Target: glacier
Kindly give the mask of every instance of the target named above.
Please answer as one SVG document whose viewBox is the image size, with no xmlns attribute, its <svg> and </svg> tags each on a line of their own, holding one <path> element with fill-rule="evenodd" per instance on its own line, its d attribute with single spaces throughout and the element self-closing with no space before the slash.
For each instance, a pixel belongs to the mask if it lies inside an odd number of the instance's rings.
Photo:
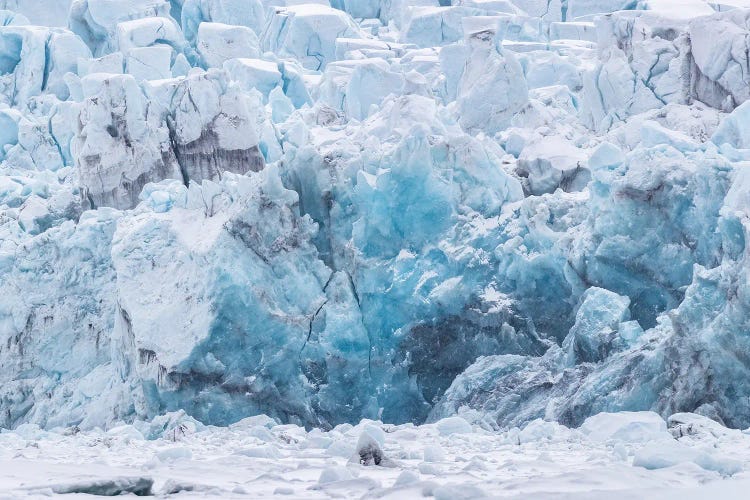
<svg viewBox="0 0 750 500">
<path fill-rule="evenodd" d="M 574 428 L 599 412 L 652 411 L 664 417 L 689 411 L 734 427 L 750 427 L 749 255 L 746 243 L 750 222 L 750 116 L 748 39 L 750 4 L 654 1 L 421 0 L 7 0 L 0 8 L 0 427 L 106 429 L 184 412 L 199 425 L 228 425 L 261 413 L 286 424 L 329 430 L 366 419 L 394 424 L 436 422 L 457 416 L 490 429 L 507 429 L 543 419 Z"/>
</svg>

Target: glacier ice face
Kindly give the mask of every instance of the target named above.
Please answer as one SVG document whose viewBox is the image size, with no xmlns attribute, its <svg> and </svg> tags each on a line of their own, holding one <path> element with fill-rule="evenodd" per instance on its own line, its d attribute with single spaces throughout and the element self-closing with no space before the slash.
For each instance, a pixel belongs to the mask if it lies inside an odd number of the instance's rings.
<svg viewBox="0 0 750 500">
<path fill-rule="evenodd" d="M 169 131 L 162 121 L 149 120 L 146 99 L 135 79 L 129 75 L 108 75 L 101 72 L 83 78 L 84 99 L 79 117 L 79 127 L 72 146 L 82 189 L 82 202 L 93 208 L 103 206 L 129 208 L 137 205 L 139 193 L 148 181 L 180 177 L 179 167 L 173 151 L 169 147 Z"/>
<path fill-rule="evenodd" d="M 596 128 L 608 128 L 623 118 L 671 103 L 688 103 L 697 100 L 724 111 L 731 111 L 748 99 L 746 86 L 741 83 L 747 70 L 747 62 L 744 55 L 747 9 L 739 9 L 717 13 L 705 12 L 696 16 L 685 10 L 685 17 L 677 14 L 664 15 L 658 7 L 654 10 L 617 12 L 596 19 L 600 61 L 594 69 L 587 72 L 584 78 L 587 120 Z"/>
<path fill-rule="evenodd" d="M 454 124 L 448 124 L 456 137 L 443 144 L 430 142 L 431 133 L 447 134 L 434 101 L 424 97 L 406 96 L 390 101 L 378 112 L 363 123 L 355 141 L 370 141 L 387 118 L 398 135 L 368 151 L 340 143 L 335 149 L 344 147 L 352 153 L 361 150 L 365 156 L 336 157 L 302 148 L 294 154 L 294 160 L 289 162 L 290 184 L 300 191 L 300 207 L 321 226 L 317 245 L 325 261 L 347 272 L 355 290 L 363 328 L 370 343 L 369 376 L 383 384 L 377 400 L 381 407 L 386 402 L 384 418 L 399 420 L 423 417 L 428 407 L 427 401 L 444 390 L 451 376 L 481 353 L 542 347 L 534 333 L 517 332 L 510 323 L 516 321 L 511 313 L 501 306 L 493 310 L 493 300 L 469 292 L 485 280 L 482 268 L 464 276 L 453 272 L 473 256 L 454 252 L 451 244 L 443 246 L 441 239 L 460 241 L 477 237 L 478 252 L 484 244 L 481 240 L 483 214 L 491 218 L 506 203 L 522 197 L 520 185 L 506 174 L 487 167 L 500 161 L 493 151 L 465 134 Z M 455 350 L 438 364 L 430 363 L 430 353 L 437 342 L 453 344 Z M 423 120 L 433 116 L 430 129 L 412 126 L 417 115 Z M 477 228 L 464 227 L 463 217 L 474 218 Z M 398 211 L 404 206 L 410 207 L 410 217 L 404 220 Z M 505 333 L 498 339 L 487 333 L 496 327 Z M 354 167 L 364 161 L 373 165 L 365 172 Z M 435 317 L 431 322 L 413 321 L 421 317 Z M 416 384 L 410 380 L 409 372 L 417 376 Z M 462 165 L 476 165 L 465 171 Z M 397 405 L 405 399 L 410 405 Z"/>
<path fill-rule="evenodd" d="M 265 161 L 259 149 L 257 114 L 251 111 L 258 98 L 227 85 L 225 72 L 214 71 L 155 82 L 142 89 L 132 76 L 97 73 L 84 77 L 81 82 L 85 97 L 81 106 L 80 125 L 73 142 L 83 191 L 83 201 L 92 207 L 105 206 L 132 208 L 138 203 L 140 192 L 147 183 L 167 179 L 180 179 L 186 184 L 204 179 L 219 179 L 223 171 L 242 172 L 261 169 Z M 134 160 L 138 169 L 129 168 Z"/>
<path fill-rule="evenodd" d="M 69 26 L 91 49 L 96 57 L 117 50 L 118 37 L 117 30 L 119 23 L 139 19 L 159 18 L 168 19 L 171 8 L 170 2 L 165 0 L 73 0 L 69 14 Z"/>
<path fill-rule="evenodd" d="M 234 26 L 217 23 L 204 22 L 199 25 L 196 43 L 197 49 L 206 67 L 221 67 L 227 61 L 238 58 L 259 58 L 259 43 L 258 38 L 254 31 L 243 26 Z"/>
<path fill-rule="evenodd" d="M 653 326 L 658 314 L 677 306 L 682 298 L 681 288 L 691 283 L 694 264 L 712 267 L 717 264 L 721 254 L 722 242 L 717 226 L 722 200 L 730 186 L 729 167 L 725 160 L 706 154 L 683 154 L 671 147 L 662 145 L 646 149 L 636 149 L 627 156 L 624 163 L 594 171 L 591 185 L 591 231 L 579 241 L 570 258 L 570 265 L 584 281 L 631 297 L 631 312 L 644 327 Z M 627 241 L 627 245 L 617 244 Z"/>
<path fill-rule="evenodd" d="M 746 43 L 744 36 L 748 22 L 747 10 L 741 9 L 698 18 L 690 21 L 688 32 L 691 40 L 691 54 L 694 67 L 695 91 L 698 98 L 708 104 L 730 110 L 748 99 L 747 89 L 740 82 L 748 64 L 747 58 L 742 56 Z M 707 41 L 715 40 L 714 44 Z"/>
<path fill-rule="evenodd" d="M 442 6 L 438 7 L 420 6 L 412 9 L 409 16 L 408 21 L 401 35 L 401 41 L 415 44 L 421 47 L 434 47 L 458 41 L 464 37 L 462 21 L 465 17 L 478 16 L 486 13 L 482 10 L 461 6 Z"/>
<path fill-rule="evenodd" d="M 335 42 L 338 37 L 357 38 L 362 36 L 358 27 L 347 13 L 324 5 L 314 4 L 301 4 L 274 8 L 264 28 L 261 38 L 261 46 L 264 51 L 272 51 L 282 57 L 288 57 L 298 60 L 306 69 L 323 69 L 328 62 L 335 60 Z"/>
<path fill-rule="evenodd" d="M 74 420 L 85 421 L 96 413 L 87 411 L 86 404 L 106 390 L 112 377 L 105 369 L 110 357 L 110 338 L 113 325 L 110 309 L 114 306 L 113 275 L 109 252 L 118 214 L 110 209 L 86 213 L 75 223 L 69 220 L 44 232 L 45 237 L 37 238 L 23 234 L 12 234 L 13 225 L 3 223 L 2 267 L 3 301 L 0 314 L 3 338 L 2 427 L 12 427 L 24 421 L 36 421 L 45 425 L 67 425 Z"/>
<path fill-rule="evenodd" d="M 182 200 L 156 218 L 148 211 L 119 224 L 112 245 L 113 266 L 117 275 L 118 300 L 113 339 L 118 344 L 116 367 L 123 380 L 137 386 L 145 406 L 140 410 L 148 416 L 183 408 L 200 420 L 228 424 L 247 414 L 265 413 L 287 421 L 294 418 L 307 423 L 316 421 L 312 409 L 308 408 L 310 387 L 303 383 L 300 360 L 316 313 L 326 301 L 324 287 L 332 272 L 316 257 L 317 251 L 310 241 L 315 228 L 310 219 L 295 213 L 297 194 L 282 187 L 278 172 L 272 167 L 252 177 L 227 177 L 220 185 L 207 182 L 183 191 Z M 168 314 L 153 314 L 152 303 L 159 302 Z M 190 290 L 189 299 L 173 290 Z M 152 191 L 149 198 L 154 199 L 158 192 Z"/>
<path fill-rule="evenodd" d="M 177 11 L 174 6 L 177 2 L 173 2 L 173 17 L 180 22 L 185 37 L 192 42 L 196 40 L 201 24 L 208 22 L 226 24 L 250 28 L 258 35 L 262 33 L 265 23 L 267 5 L 275 4 L 272 2 L 264 3 L 258 0 L 182 0 Z"/>
<path fill-rule="evenodd" d="M 386 97 L 392 94 L 399 95 L 405 92 L 406 79 L 403 73 L 392 70 L 386 62 L 379 58 L 369 58 L 352 61 L 328 63 L 323 75 L 324 80 L 321 84 L 319 102 L 323 103 L 353 119 L 362 120 L 368 117 L 372 110 L 381 105 Z"/>
<path fill-rule="evenodd" d="M 63 101 L 70 95 L 64 77 L 69 72 L 75 72 L 79 58 L 90 58 L 90 52 L 83 42 L 72 33 L 64 29 L 29 26 L 10 26 L 0 27 L 0 62 L 0 80 L 4 89 L 2 102 L 9 106 L 24 105 L 33 97 L 45 93 L 53 94 Z"/>
<path fill-rule="evenodd" d="M 206 424 L 228 424 L 261 412 L 285 422 L 326 427 L 367 418 L 396 422 L 435 420 L 457 414 L 504 428 L 542 417 L 577 425 L 596 412 L 620 410 L 697 411 L 737 427 L 750 423 L 745 353 L 747 162 L 747 11 L 689 1 L 676 13 L 669 2 L 487 0 L 433 1 L 74 0 L 34 9 L 30 2 L 7 0 L 0 7 L 0 425 L 101 426 L 182 411 Z"/>
<path fill-rule="evenodd" d="M 495 31 L 485 29 L 467 34 L 467 46 L 468 52 L 463 73 L 460 78 L 456 92 L 456 104 L 460 124 L 469 131 L 481 130 L 489 134 L 493 134 L 507 127 L 512 116 L 521 109 L 527 100 L 527 86 L 520 66 L 513 54 L 499 49 Z"/>
<path fill-rule="evenodd" d="M 246 94 L 229 84 L 223 72 L 209 72 L 204 74 L 194 74 L 176 82 L 165 82 L 155 93 L 167 93 L 162 98 L 165 106 L 161 111 L 169 128 L 171 145 L 182 173 L 185 182 L 219 178 L 224 171 L 241 173 L 260 170 L 264 164 L 264 159 L 259 149 L 260 119 L 255 109 L 259 100 L 256 93 Z"/>
<path fill-rule="evenodd" d="M 672 215 L 668 218 L 707 226 L 688 230 L 692 235 L 704 237 L 678 243 L 669 233 L 686 231 L 675 226 L 670 230 L 645 210 L 636 211 L 647 218 L 638 226 L 639 236 L 627 235 L 628 247 L 598 248 L 588 262 L 605 264 L 609 290 L 627 290 L 626 297 L 594 288 L 587 289 L 575 322 L 561 348 L 553 347 L 542 358 L 506 357 L 484 358 L 457 378 L 433 413 L 433 419 L 465 406 L 488 408 L 499 422 L 517 422 L 540 416 L 576 423 L 596 411 L 653 408 L 665 412 L 688 406 L 713 408 L 719 418 L 738 426 L 737 415 L 746 412 L 743 401 L 729 402 L 726 395 L 742 393 L 745 389 L 734 381 L 739 364 L 719 361 L 728 351 L 716 337 L 735 336 L 725 306 L 736 314 L 742 307 L 735 299 L 725 300 L 728 285 L 743 279 L 736 273 L 744 254 L 744 233 L 735 208 L 745 181 L 733 181 L 729 165 L 701 153 L 699 171 L 688 174 L 684 179 L 695 183 L 703 193 L 690 195 L 691 203 L 681 204 L 678 196 L 669 196 L 675 203 L 670 210 L 698 210 L 701 215 L 679 217 Z M 642 155 L 665 159 L 664 147 L 630 153 L 650 175 L 638 175 L 641 188 L 627 187 L 628 195 L 609 199 L 607 205 L 619 218 L 630 211 L 615 204 L 635 202 L 651 182 L 657 182 L 659 191 L 680 187 L 684 194 L 692 189 L 678 180 L 681 169 L 690 168 L 690 161 L 669 167 L 661 163 L 675 180 L 665 182 Z M 609 176 L 618 170 L 612 164 L 623 165 L 609 145 L 610 153 L 601 153 L 597 162 Z M 658 238 L 660 242 L 643 256 L 650 262 L 663 262 L 651 272 L 648 263 L 637 264 L 638 241 L 653 243 Z M 610 223 L 607 214 L 596 211 L 597 226 L 603 229 Z M 519 410 L 514 394 L 534 394 Z M 661 203 L 652 191 L 647 204 L 657 207 Z M 612 244 L 625 226 L 616 222 Z M 597 168 L 591 188 L 594 195 L 600 174 Z M 619 182 L 607 182 L 607 192 L 611 194 Z M 639 273 L 622 274 L 617 269 L 639 269 Z M 596 284 L 589 274 L 582 275 L 587 282 Z M 649 283 L 639 292 L 641 278 Z M 659 228 L 658 237 L 648 227 Z M 668 155 L 682 155 L 673 149 Z M 604 307 L 603 295 L 610 295 Z M 639 323 L 626 320 L 632 315 Z M 656 321 L 653 328 L 641 331 Z"/>
<path fill-rule="evenodd" d="M 630 319 L 630 299 L 607 290 L 596 287 L 590 287 L 581 297 L 582 302 L 576 314 L 576 320 L 562 346 L 569 356 L 573 356 L 572 364 L 601 361 L 609 356 L 613 351 L 622 350 L 628 339 L 624 339 L 619 335 L 620 325 Z M 632 333 L 626 330 L 626 334 Z"/>
<path fill-rule="evenodd" d="M 730 113 L 721 123 L 716 129 L 714 133 L 711 137 L 711 141 L 720 146 L 727 144 L 738 149 L 747 149 L 750 144 L 750 131 L 748 127 L 750 124 L 750 104 L 743 103 Z"/>
<path fill-rule="evenodd" d="M 41 26 L 45 26 L 65 28 L 67 25 L 68 14 L 73 0 L 62 0 L 51 2 L 45 2 L 42 7 L 36 0 L 2 0 L 0 3 L 0 8 L 13 14 L 7 18 L 9 22 L 4 22 L 3 25 L 14 24 L 31 24 Z"/>
</svg>

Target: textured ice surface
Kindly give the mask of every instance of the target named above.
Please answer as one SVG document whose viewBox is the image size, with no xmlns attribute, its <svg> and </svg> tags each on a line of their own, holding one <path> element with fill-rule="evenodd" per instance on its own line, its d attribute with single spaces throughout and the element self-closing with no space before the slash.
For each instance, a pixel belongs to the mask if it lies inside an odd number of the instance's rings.
<svg viewBox="0 0 750 500">
<path fill-rule="evenodd" d="M 577 429 L 539 420 L 502 432 L 491 432 L 457 417 L 426 425 L 394 425 L 366 420 L 354 426 L 345 424 L 328 431 L 281 424 L 265 416 L 247 418 L 229 427 L 201 426 L 181 413 L 172 413 L 150 421 L 80 432 L 67 427 L 41 431 L 37 426 L 26 424 L 0 434 L 0 495 L 11 498 L 38 498 L 56 493 L 110 495 L 133 493 L 141 495 L 199 498 L 254 498 L 272 496 L 299 498 L 509 498 L 526 495 L 536 498 L 601 498 L 695 499 L 713 497 L 732 500 L 746 498 L 749 435 L 727 428 L 705 417 L 689 413 L 674 414 L 666 421 L 652 412 L 598 413 Z"/>
<path fill-rule="evenodd" d="M 76 0 L 69 2 L 7 0 L 0 8 L 0 427 L 106 427 L 147 419 L 157 423 L 137 431 L 149 436 L 172 421 L 164 413 L 186 411 L 185 425 L 228 424 L 262 413 L 286 423 L 329 429 L 366 418 L 394 423 L 444 420 L 434 428 L 442 436 L 463 435 L 471 422 L 499 430 L 541 419 L 577 426 L 601 411 L 695 412 L 734 427 L 750 425 L 746 319 L 750 311 L 746 238 L 749 202 L 750 130 L 747 42 L 750 11 L 741 2 L 468 0 L 319 0 Z M 636 461 L 649 469 L 683 463 L 728 474 L 733 465 L 675 446 L 641 450 Z M 373 436 L 359 447 L 363 462 L 398 460 Z M 518 439 L 549 435 L 558 423 L 535 421 Z M 432 448 L 422 474 L 439 469 L 441 450 Z M 334 448 L 347 460 L 356 457 L 356 441 Z M 277 449 L 244 450 L 246 457 L 277 457 Z M 129 481 L 75 487 L 127 488 Z M 342 470 L 332 468 L 325 476 L 340 483 Z"/>
<path fill-rule="evenodd" d="M 272 51 L 282 57 L 296 58 L 305 68 L 316 70 L 324 68 L 327 63 L 335 59 L 335 42 L 338 37 L 356 38 L 360 37 L 360 30 L 354 22 L 345 12 L 320 4 L 302 4 L 273 8 L 268 21 L 264 28 L 261 41 L 263 50 Z"/>
</svg>

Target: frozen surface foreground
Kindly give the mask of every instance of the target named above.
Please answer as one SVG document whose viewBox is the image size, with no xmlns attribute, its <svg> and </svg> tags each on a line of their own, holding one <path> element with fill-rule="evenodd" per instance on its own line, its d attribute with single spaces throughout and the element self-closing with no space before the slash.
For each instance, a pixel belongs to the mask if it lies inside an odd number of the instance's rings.
<svg viewBox="0 0 750 500">
<path fill-rule="evenodd" d="M 698 499 L 706 498 L 745 499 L 750 481 L 750 436 L 694 414 L 675 414 L 667 424 L 656 413 L 626 413 L 594 415 L 577 430 L 538 420 L 502 433 L 486 431 L 456 417 L 417 427 L 410 424 L 395 426 L 366 420 L 354 427 L 345 423 L 328 432 L 308 431 L 293 425 L 278 425 L 266 417 L 251 417 L 227 428 L 204 428 L 177 414 L 146 424 L 73 434 L 70 429 L 46 432 L 28 424 L 0 435 L 0 498 L 38 497 L 55 493 L 79 498 L 120 493 L 188 498 L 216 497 L 227 498 L 329 498 L 398 499 L 432 497 L 443 500 L 521 497 L 525 498 Z"/>
</svg>

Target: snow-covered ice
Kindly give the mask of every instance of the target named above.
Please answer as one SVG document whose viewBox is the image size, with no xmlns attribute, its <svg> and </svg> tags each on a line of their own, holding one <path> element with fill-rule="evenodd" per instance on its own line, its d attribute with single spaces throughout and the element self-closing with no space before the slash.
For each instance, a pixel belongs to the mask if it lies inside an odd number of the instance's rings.
<svg viewBox="0 0 750 500">
<path fill-rule="evenodd" d="M 106 494 L 131 493 L 180 498 L 262 498 L 267 497 L 397 499 L 431 497 L 437 499 L 466 499 L 523 497 L 544 498 L 610 498 L 699 499 L 713 496 L 727 500 L 745 498 L 750 481 L 750 435 L 729 429 L 696 414 L 675 414 L 668 423 L 652 412 L 617 414 L 598 414 L 577 430 L 540 420 L 500 433 L 464 423 L 468 431 L 445 433 L 444 428 L 458 429 L 457 423 L 390 425 L 368 420 L 353 426 L 346 424 L 325 432 L 276 423 L 271 419 L 252 417 L 227 427 L 203 427 L 178 412 L 148 423 L 115 426 L 109 430 L 80 431 L 70 428 L 45 431 L 29 424 L 0 435 L 0 496 L 10 498 L 40 497 L 52 494 Z"/>
</svg>

